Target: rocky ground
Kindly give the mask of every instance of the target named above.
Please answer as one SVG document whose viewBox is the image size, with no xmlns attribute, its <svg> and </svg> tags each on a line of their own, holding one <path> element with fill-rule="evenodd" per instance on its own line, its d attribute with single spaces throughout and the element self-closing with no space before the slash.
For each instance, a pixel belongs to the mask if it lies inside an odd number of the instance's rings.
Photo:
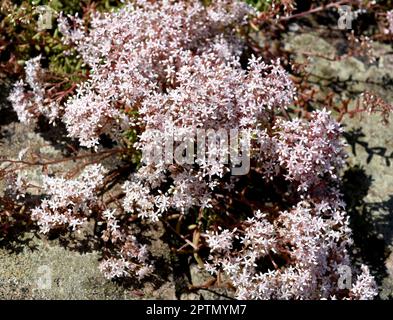
<svg viewBox="0 0 393 320">
<path fill-rule="evenodd" d="M 0 299 L 8 298 L 90 299 L 224 299 L 232 294 L 227 290 L 207 290 L 191 291 L 186 289 L 191 285 L 198 286 L 209 280 L 209 275 L 199 271 L 197 265 L 191 265 L 187 273 L 179 269 L 183 265 L 171 253 L 164 241 L 165 235 L 162 227 L 148 227 L 144 233 L 151 246 L 153 254 L 158 262 L 158 274 L 143 284 L 119 285 L 104 278 L 98 269 L 100 254 L 91 244 L 83 247 L 74 245 L 73 239 L 58 239 L 48 240 L 39 236 L 33 228 L 27 228 L 12 240 L 0 241 Z M 351 218 L 355 243 L 353 254 L 357 263 L 364 262 L 370 266 L 380 285 L 380 299 L 393 299 L 393 122 L 386 126 L 382 125 L 379 116 L 363 115 L 344 119 L 345 133 L 349 155 L 347 167 L 343 174 L 343 189 Z M 340 53 L 340 43 L 313 32 L 289 33 L 285 42 L 287 50 L 293 51 L 296 59 L 303 59 L 301 52 L 313 52 L 322 56 L 312 58 L 310 70 L 314 84 L 320 88 L 322 102 L 328 88 L 336 88 L 337 99 L 355 95 L 365 90 L 375 91 L 388 102 L 393 103 L 393 48 L 386 45 L 377 44 L 374 48 L 379 57 L 374 64 L 352 57 L 333 63 L 328 58 Z M 68 153 L 72 148 L 72 142 L 63 137 L 61 128 L 51 128 L 42 122 L 36 129 L 20 125 L 5 100 L 8 93 L 9 84 L 3 82 L 0 87 L 0 155 L 15 159 L 22 149 L 39 154 L 48 159 L 55 159 Z M 71 162 L 49 167 L 50 172 L 54 173 L 67 167 L 71 170 L 81 163 Z M 39 167 L 25 171 L 30 179 L 39 179 Z M 0 193 L 5 191 L 5 182 L 0 180 Z M 108 165 L 114 165 L 117 159 L 106 159 Z"/>
</svg>

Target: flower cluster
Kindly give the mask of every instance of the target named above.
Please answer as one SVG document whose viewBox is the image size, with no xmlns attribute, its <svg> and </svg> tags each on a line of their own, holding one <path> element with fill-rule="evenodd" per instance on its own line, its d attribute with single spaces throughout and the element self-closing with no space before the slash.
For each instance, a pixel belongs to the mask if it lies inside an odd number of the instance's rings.
<svg viewBox="0 0 393 320">
<path fill-rule="evenodd" d="M 310 187 L 315 186 L 327 179 L 327 177 L 337 179 L 335 172 L 343 167 L 344 163 L 345 154 L 343 150 L 344 145 L 340 138 L 342 131 L 338 123 L 334 121 L 326 110 L 314 112 L 311 118 L 308 122 L 297 119 L 292 121 L 284 121 L 280 119 L 276 124 L 276 128 L 278 132 L 277 146 L 278 158 L 279 163 L 287 172 L 285 176 L 289 181 L 295 181 L 299 183 L 298 190 L 308 191 Z"/>
<path fill-rule="evenodd" d="M 297 184 L 297 191 L 302 192 L 306 192 L 327 180 L 338 180 L 337 172 L 344 166 L 346 156 L 344 150 L 344 144 L 341 140 L 342 129 L 338 123 L 332 119 L 329 112 L 324 109 L 323 110 L 312 112 L 310 120 L 298 119 L 288 120 L 280 118 L 273 124 L 274 134 L 270 136 L 264 129 L 257 133 L 257 137 L 258 147 L 256 155 L 258 163 L 258 169 L 263 175 L 266 180 L 271 180 L 279 175 L 284 175 L 285 179 L 289 181 L 293 184 Z"/>
<path fill-rule="evenodd" d="M 372 277 L 367 266 L 363 265 L 361 266 L 362 272 L 358 277 L 354 285 L 352 286 L 351 291 L 351 296 L 356 299 L 363 300 L 370 300 L 374 298 L 376 296 L 377 288 L 373 275 Z"/>
<path fill-rule="evenodd" d="M 344 145 L 340 139 L 341 129 L 326 110 L 312 112 L 309 121 L 297 119 L 291 120 L 277 119 L 273 127 L 274 133 L 269 135 L 266 130 L 260 132 L 257 139 L 260 143 L 259 158 L 255 170 L 259 170 L 267 181 L 271 181 L 280 176 L 284 177 L 292 188 L 292 197 L 297 196 L 299 200 L 291 209 L 265 213 L 258 211 L 239 227 L 206 233 L 206 241 L 211 250 L 209 260 L 206 264 L 206 269 L 215 275 L 219 270 L 225 272 L 237 289 L 236 296 L 240 299 L 371 299 L 377 294 L 375 283 L 365 266 L 356 283 L 349 288 L 340 288 L 340 268 L 344 266 L 350 269 L 351 264 L 348 249 L 352 243 L 348 219 L 344 209 L 345 205 L 338 189 L 339 180 L 337 174 L 344 164 Z"/>
<path fill-rule="evenodd" d="M 51 229 L 68 226 L 73 230 L 78 229 L 87 219 L 91 213 L 93 208 L 97 201 L 96 191 L 103 185 L 105 170 L 100 164 L 87 166 L 80 176 L 75 179 L 67 179 L 60 177 L 54 177 L 44 176 L 43 182 L 44 188 L 48 198 L 42 201 L 40 206 L 32 210 L 32 219 L 37 221 L 42 233 L 48 233 Z"/>
<path fill-rule="evenodd" d="M 252 10 L 241 2 L 220 0 L 207 7 L 198 2 L 163 2 L 137 1 L 114 13 L 93 16 L 90 31 L 85 34 L 80 21 L 73 19 L 76 28 L 69 30 L 66 17 L 61 17 L 61 26 L 68 41 L 75 43 L 84 60 L 92 69 L 91 78 L 79 87 L 76 95 L 67 102 L 63 118 L 70 136 L 79 138 L 81 145 L 94 148 L 99 142 L 99 135 L 104 132 L 115 138 L 118 132 L 130 126 L 144 127 L 136 147 L 142 150 L 162 147 L 166 143 L 154 133 L 156 129 L 163 133 L 176 132 L 180 139 L 194 134 L 199 128 L 245 129 L 254 130 L 269 118 L 274 109 L 287 106 L 293 99 L 293 85 L 278 62 L 270 65 L 257 58 L 250 59 L 247 70 L 243 70 L 239 58 L 243 43 L 235 34 L 233 26 L 241 24 Z M 174 184 L 159 196 L 148 195 L 150 190 L 166 179 L 165 174 L 174 166 L 163 162 L 142 167 L 136 175 L 140 182 L 125 185 L 126 196 L 124 206 L 126 210 L 136 209 L 139 215 L 157 220 L 158 216 L 169 207 L 184 211 L 195 205 L 209 206 L 209 190 L 217 184 L 211 177 L 221 177 L 228 172 L 227 166 L 219 164 L 208 165 L 205 159 L 199 159 L 197 170 L 193 167 L 173 170 L 170 177 Z M 136 112 L 138 116 L 126 117 Z M 206 176 L 211 181 L 202 181 Z M 211 157 L 218 156 L 219 150 Z"/>
<path fill-rule="evenodd" d="M 61 112 L 61 106 L 55 101 L 46 99 L 45 79 L 46 71 L 41 66 L 41 55 L 27 61 L 25 65 L 25 75 L 26 73 L 25 81 L 20 80 L 15 83 L 9 97 L 9 100 L 17 114 L 20 121 L 25 124 L 34 123 L 38 116 L 43 115 L 47 117 L 52 122 L 58 117 Z"/>
<path fill-rule="evenodd" d="M 232 59 L 232 54 L 240 54 L 240 45 L 234 36 L 232 25 L 237 25 L 243 21 L 250 9 L 240 2 L 224 0 L 214 1 L 213 5 L 206 7 L 197 1 L 191 3 L 186 1 L 154 1 L 138 0 L 113 13 L 93 15 L 89 32 L 85 32 L 78 19 L 73 18 L 73 28 L 68 24 L 66 16 L 61 18 L 61 25 L 66 41 L 75 43 L 84 61 L 91 69 L 91 78 L 78 88 L 78 93 L 66 103 L 63 120 L 66 124 L 71 137 L 78 137 L 82 146 L 93 147 L 99 143 L 98 138 L 101 133 L 116 134 L 116 128 L 127 126 L 136 119 L 127 119 L 122 111 L 133 111 L 143 104 L 146 99 L 154 99 L 154 94 L 166 92 L 170 89 L 179 86 L 176 73 L 196 55 L 215 49 L 223 59 L 228 58 Z"/>
<path fill-rule="evenodd" d="M 136 237 L 132 235 L 132 230 L 129 230 L 128 225 L 121 221 L 121 218 L 116 209 L 105 209 L 101 215 L 102 222 L 106 225 L 101 237 L 106 244 L 115 248 L 115 250 L 111 250 L 110 254 L 100 263 L 100 269 L 108 279 L 128 277 L 134 274 L 139 280 L 152 273 L 154 269 L 152 265 L 149 261 L 149 255 L 147 245 L 142 245 L 137 241 Z"/>
<path fill-rule="evenodd" d="M 217 52 L 212 51 L 198 56 L 189 56 L 184 64 L 176 74 L 177 87 L 165 93 L 155 94 L 143 101 L 140 111 L 145 130 L 141 135 L 137 147 L 146 153 L 146 149 L 155 149 L 162 150 L 166 148 L 167 137 L 175 133 L 175 147 L 187 143 L 189 138 L 192 145 L 196 142 L 194 138 L 203 129 L 207 130 L 219 128 L 225 132 L 235 129 L 242 132 L 248 132 L 247 136 L 258 133 L 266 126 L 266 122 L 270 115 L 278 108 L 287 106 L 293 98 L 293 86 L 284 71 L 278 64 L 268 65 L 258 59 L 252 59 L 249 64 L 248 70 L 242 70 L 238 61 L 234 60 L 229 63 L 225 60 L 221 60 Z M 170 190 L 171 197 L 168 205 L 183 211 L 195 205 L 202 206 L 209 197 L 209 193 L 224 175 L 230 171 L 227 164 L 219 161 L 223 156 L 229 157 L 230 149 L 212 148 L 208 138 L 203 143 L 210 154 L 195 159 L 195 165 L 183 165 L 180 170 L 170 170 L 175 166 L 179 165 L 166 162 L 163 158 L 153 163 L 147 163 L 147 167 L 142 168 L 143 175 L 139 174 L 143 180 L 147 180 L 149 171 L 154 173 L 154 179 L 150 179 L 156 183 L 163 180 L 166 172 L 170 171 L 170 177 L 174 182 Z M 215 158 L 217 161 L 208 161 Z"/>
<path fill-rule="evenodd" d="M 127 277 L 134 275 L 140 280 L 149 275 L 153 272 L 154 268 L 149 262 L 148 250 L 146 245 L 140 245 L 134 236 L 128 236 L 121 248 L 118 258 L 112 256 L 103 260 L 100 264 L 99 268 L 108 279 Z"/>
<path fill-rule="evenodd" d="M 344 291 L 338 283 L 340 275 L 339 271 L 341 266 L 350 266 L 350 261 L 346 247 L 351 243 L 347 218 L 341 210 L 332 208 L 325 204 L 322 210 L 320 205 L 315 205 L 307 201 L 301 201 L 292 210 L 280 212 L 276 219 L 259 211 L 255 212 L 254 216 L 245 221 L 242 228 L 206 234 L 207 242 L 211 248 L 210 261 L 206 263 L 206 269 L 214 275 L 221 269 L 227 275 L 236 289 L 236 295 L 237 299 L 321 299 L 334 298 L 372 299 L 377 293 L 374 281 L 365 266 L 361 267 L 363 272 L 352 286 Z"/>
</svg>

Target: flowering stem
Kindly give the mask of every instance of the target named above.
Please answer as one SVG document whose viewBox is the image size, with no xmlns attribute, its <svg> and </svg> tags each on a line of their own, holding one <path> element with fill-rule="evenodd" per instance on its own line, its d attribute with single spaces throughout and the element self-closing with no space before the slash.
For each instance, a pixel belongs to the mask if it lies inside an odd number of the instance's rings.
<svg viewBox="0 0 393 320">
<path fill-rule="evenodd" d="M 115 149 L 98 152 L 94 154 L 91 154 L 76 156 L 68 158 L 56 159 L 51 161 L 43 162 L 37 161 L 35 162 L 31 162 L 22 160 L 4 159 L 0 160 L 0 163 L 5 163 L 24 164 L 30 166 L 45 166 L 52 165 L 64 162 L 71 161 L 93 157 L 102 155 L 113 154 L 123 152 L 124 152 L 128 149 L 122 148 L 117 148 L 119 149 Z"/>
</svg>

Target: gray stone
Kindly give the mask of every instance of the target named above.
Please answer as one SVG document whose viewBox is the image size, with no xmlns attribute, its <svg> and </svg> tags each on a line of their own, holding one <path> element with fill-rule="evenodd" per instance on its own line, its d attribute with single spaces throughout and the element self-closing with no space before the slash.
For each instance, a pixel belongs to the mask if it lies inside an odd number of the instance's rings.
<svg viewBox="0 0 393 320">
<path fill-rule="evenodd" d="M 10 252 L 6 249 L 0 247 L 0 299 L 131 299 L 128 292 L 114 283 L 104 278 L 98 267 L 99 252 L 92 252 L 83 254 L 63 248 L 58 243 L 42 240 L 32 235 L 25 235 L 32 239 L 29 245 L 24 247 L 22 252 Z"/>
<path fill-rule="evenodd" d="M 225 275 L 221 275 L 221 284 L 213 283 L 215 284 L 207 288 L 199 289 L 198 292 L 205 300 L 227 300 L 233 298 L 235 293 L 233 289 L 228 286 L 228 280 Z M 193 263 L 190 267 L 190 271 L 192 286 L 197 287 L 197 288 L 203 286 L 214 279 L 209 273 L 197 265 Z"/>
</svg>

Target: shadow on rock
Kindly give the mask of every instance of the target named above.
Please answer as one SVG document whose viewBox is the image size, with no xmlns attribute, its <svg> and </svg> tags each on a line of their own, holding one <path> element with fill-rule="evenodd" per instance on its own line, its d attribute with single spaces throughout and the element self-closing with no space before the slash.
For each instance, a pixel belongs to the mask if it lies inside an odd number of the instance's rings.
<svg viewBox="0 0 393 320">
<path fill-rule="evenodd" d="M 36 225 L 30 218 L 28 212 L 31 205 L 37 201 L 36 196 L 27 195 L 23 206 L 17 205 L 13 199 L 6 195 L 4 197 L 0 197 L 0 216 L 1 220 L 0 229 L 0 248 L 5 249 L 11 253 L 21 253 L 26 247 L 33 251 L 37 249 L 34 239 L 37 235 L 38 230 Z"/>
<path fill-rule="evenodd" d="M 367 163 L 370 163 L 374 156 L 378 156 L 383 158 L 385 160 L 386 166 L 390 166 L 393 159 L 393 152 L 387 155 L 387 148 L 383 147 L 370 147 L 368 142 L 362 141 L 365 135 L 360 127 L 358 128 L 354 128 L 348 131 L 343 133 L 344 136 L 350 146 L 351 146 L 352 152 L 355 156 L 357 155 L 356 151 L 356 147 L 359 146 L 363 148 L 367 152 L 368 156 L 367 159 Z"/>
<path fill-rule="evenodd" d="M 347 204 L 347 211 L 350 217 L 350 222 L 353 233 L 354 246 L 355 250 L 354 255 L 354 259 L 357 264 L 358 262 L 367 264 L 376 278 L 378 284 L 381 284 L 384 278 L 388 275 L 385 264 L 385 261 L 389 255 L 389 251 L 388 246 L 391 242 L 393 238 L 393 194 L 388 201 L 370 203 L 365 201 L 373 180 L 371 176 L 366 174 L 365 170 L 361 167 L 355 166 L 346 171 L 343 177 L 343 187 L 344 199 Z M 386 215 L 377 214 L 381 209 L 390 213 Z M 383 235 L 380 230 L 384 230 Z"/>
<path fill-rule="evenodd" d="M 9 94 L 9 88 L 4 85 L 0 85 L 0 126 L 7 125 L 13 122 L 19 121 L 16 114 L 12 108 L 9 101 L 8 102 L 7 98 Z"/>
</svg>

